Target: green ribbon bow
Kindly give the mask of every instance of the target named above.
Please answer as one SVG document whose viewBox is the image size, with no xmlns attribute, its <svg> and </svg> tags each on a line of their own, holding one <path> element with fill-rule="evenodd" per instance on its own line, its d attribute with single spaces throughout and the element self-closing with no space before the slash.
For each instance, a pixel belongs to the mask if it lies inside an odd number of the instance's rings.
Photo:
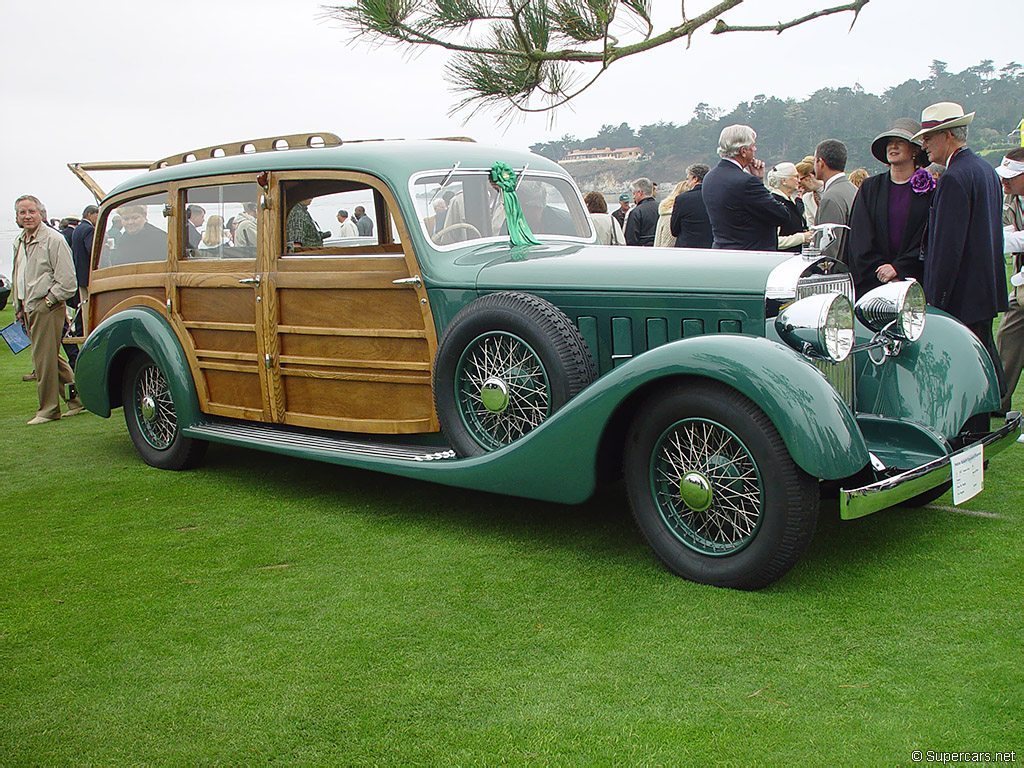
<svg viewBox="0 0 1024 768">
<path fill-rule="evenodd" d="M 502 191 L 507 226 L 512 246 L 533 245 L 541 245 L 533 234 L 525 218 L 516 193 L 516 175 L 512 168 L 503 162 L 494 162 L 490 172 L 491 181 Z"/>
</svg>

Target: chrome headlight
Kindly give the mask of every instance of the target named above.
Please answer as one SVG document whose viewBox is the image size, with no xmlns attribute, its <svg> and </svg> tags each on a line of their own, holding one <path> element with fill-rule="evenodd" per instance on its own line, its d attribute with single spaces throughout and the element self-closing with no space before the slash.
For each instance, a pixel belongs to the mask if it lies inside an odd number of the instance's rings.
<svg viewBox="0 0 1024 768">
<path fill-rule="evenodd" d="M 794 302 L 781 310 L 775 321 L 777 331 L 785 342 L 802 353 L 837 363 L 847 359 L 854 345 L 854 321 L 853 308 L 848 298 L 840 293 L 825 293 L 807 297 Z"/>
<path fill-rule="evenodd" d="M 858 300 L 856 306 L 856 314 L 862 323 L 876 333 L 884 331 L 899 339 L 912 342 L 917 341 L 923 333 L 926 317 L 926 303 L 923 287 L 913 279 L 887 283 L 870 291 Z"/>
</svg>

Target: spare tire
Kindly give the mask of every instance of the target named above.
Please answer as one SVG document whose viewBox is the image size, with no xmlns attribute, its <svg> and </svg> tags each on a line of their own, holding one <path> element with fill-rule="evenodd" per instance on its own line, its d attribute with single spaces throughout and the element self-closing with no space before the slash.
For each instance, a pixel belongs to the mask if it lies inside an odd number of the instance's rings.
<svg viewBox="0 0 1024 768">
<path fill-rule="evenodd" d="M 575 325 L 554 304 L 533 295 L 516 292 L 500 292 L 481 297 L 462 309 L 452 320 L 439 345 L 433 376 L 435 405 L 443 432 L 459 456 L 475 456 L 503 447 L 535 428 L 596 379 L 596 367 L 590 351 Z"/>
</svg>

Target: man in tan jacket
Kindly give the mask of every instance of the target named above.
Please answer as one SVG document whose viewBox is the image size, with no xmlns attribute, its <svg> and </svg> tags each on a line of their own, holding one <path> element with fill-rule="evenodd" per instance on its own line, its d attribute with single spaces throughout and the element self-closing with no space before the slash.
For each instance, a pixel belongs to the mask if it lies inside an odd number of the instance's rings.
<svg viewBox="0 0 1024 768">
<path fill-rule="evenodd" d="M 75 416 L 84 409 L 74 389 L 73 369 L 58 355 L 66 316 L 65 302 L 77 292 L 77 281 L 70 249 L 60 233 L 43 224 L 43 207 L 37 197 L 26 195 L 16 199 L 16 219 L 22 230 L 14 245 L 14 267 L 13 280 L 15 317 L 27 327 L 32 346 L 32 355 L 37 381 L 39 411 L 27 424 L 34 425 L 56 420 L 61 417 L 59 401 L 61 385 L 68 385 L 67 410 L 63 416 Z"/>
</svg>

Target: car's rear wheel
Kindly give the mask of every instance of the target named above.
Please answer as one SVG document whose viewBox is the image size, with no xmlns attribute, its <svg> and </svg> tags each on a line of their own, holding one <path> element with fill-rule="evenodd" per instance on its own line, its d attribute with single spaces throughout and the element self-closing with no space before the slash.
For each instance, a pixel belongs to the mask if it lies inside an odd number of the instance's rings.
<svg viewBox="0 0 1024 768">
<path fill-rule="evenodd" d="M 453 318 L 439 346 L 434 373 L 435 404 L 443 432 L 459 455 L 472 456 L 502 448 L 533 430 L 597 377 L 591 354 L 575 326 L 562 312 L 545 300 L 525 293 L 505 292 L 486 295 L 467 306 Z"/>
<path fill-rule="evenodd" d="M 208 445 L 206 441 L 189 438 L 182 435 L 173 398 L 166 375 L 155 362 L 148 357 L 140 354 L 126 367 L 122 390 L 124 414 L 128 431 L 137 452 L 147 464 L 161 469 L 178 470 L 189 468 L 201 462 Z"/>
<path fill-rule="evenodd" d="M 657 555 L 673 573 L 698 582 L 741 589 L 757 589 L 776 581 L 795 564 L 811 540 L 816 525 L 819 503 L 817 481 L 797 467 L 768 417 L 751 401 L 729 388 L 700 384 L 676 386 L 653 394 L 639 410 L 627 437 L 624 468 L 627 491 L 637 524 Z"/>
</svg>

